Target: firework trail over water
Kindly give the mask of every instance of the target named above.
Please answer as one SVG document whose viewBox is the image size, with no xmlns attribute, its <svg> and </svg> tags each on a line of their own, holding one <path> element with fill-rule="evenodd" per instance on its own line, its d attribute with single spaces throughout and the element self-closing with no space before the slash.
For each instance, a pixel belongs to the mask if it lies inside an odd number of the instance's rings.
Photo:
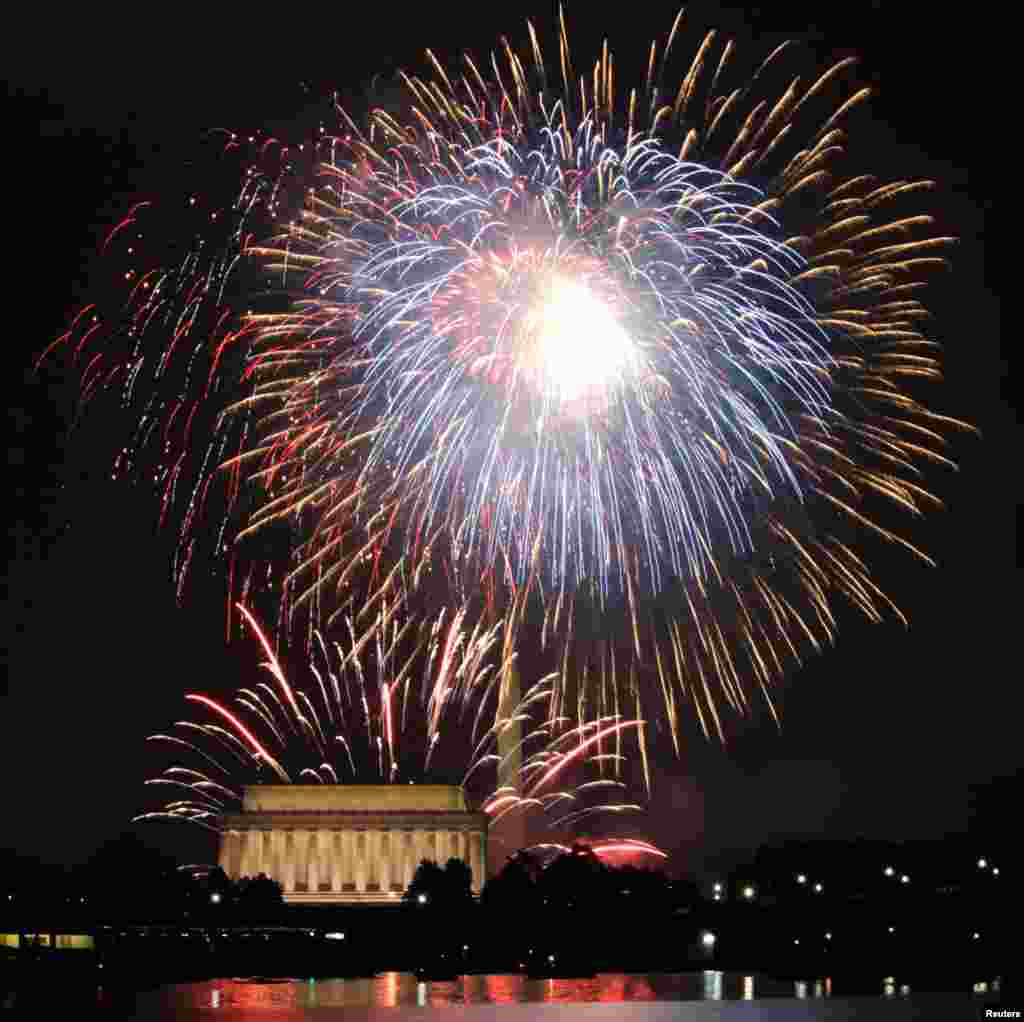
<svg viewBox="0 0 1024 1022">
<path fill-rule="evenodd" d="M 915 519 L 939 501 L 926 489 L 925 468 L 949 465 L 944 434 L 964 426 L 924 405 L 920 385 L 941 375 L 921 292 L 953 239 L 938 235 L 918 204 L 933 182 L 875 179 L 846 154 L 845 122 L 869 91 L 845 86 L 852 60 L 771 91 L 790 50 L 779 46 L 752 75 L 737 75 L 735 46 L 710 32 L 680 75 L 673 56 L 685 37 L 682 13 L 635 88 L 619 93 L 609 49 L 577 77 L 563 17 L 551 66 L 531 26 L 529 57 L 504 46 L 490 60 L 448 69 L 430 54 L 427 77 L 402 76 L 405 103 L 360 122 L 342 108 L 300 148 L 262 136 L 223 135 L 226 158 L 243 160 L 242 187 L 231 208 L 201 213 L 204 234 L 178 258 L 128 270 L 130 297 L 112 316 L 89 306 L 59 341 L 82 362 L 84 396 L 116 390 L 138 424 L 117 469 L 157 479 L 165 520 L 180 522 L 179 585 L 193 565 L 223 554 L 233 590 L 246 599 L 268 578 L 279 600 L 280 625 L 333 636 L 359 618 L 371 643 L 383 605 L 462 608 L 467 629 L 503 626 L 502 648 L 529 648 L 555 671 L 549 720 L 659 719 L 679 750 L 679 720 L 692 714 L 706 733 L 724 735 L 722 707 L 746 714 L 756 692 L 774 709 L 772 684 L 835 636 L 838 608 L 847 603 L 873 621 L 903 615 L 872 576 L 869 562 L 876 539 L 929 563 L 928 556 L 890 526 L 894 509 Z M 105 246 L 132 258 L 150 210 L 134 208 Z"/>
<path fill-rule="evenodd" d="M 581 725 L 546 718 L 523 736 L 522 792 L 487 786 L 497 759 L 497 732 L 504 724 L 485 712 L 500 677 L 489 660 L 501 626 L 461 633 L 459 618 L 372 630 L 378 648 L 365 657 L 353 630 L 349 644 L 316 638 L 317 655 L 309 663 L 309 683 L 301 689 L 293 685 L 261 626 L 241 603 L 238 610 L 262 649 L 267 680 L 238 689 L 230 701 L 191 692 L 185 697 L 197 718 L 177 721 L 171 730 L 148 738 L 168 756 L 169 764 L 146 785 L 171 797 L 135 818 L 193 823 L 219 833 L 221 815 L 239 810 L 245 784 L 408 783 L 439 776 L 461 785 L 495 824 L 511 814 L 527 815 L 547 831 L 570 833 L 585 820 L 635 816 L 643 806 L 623 800 L 627 784 L 615 778 L 623 756 L 607 751 L 609 743 L 642 722 L 604 717 Z M 525 692 L 512 717 L 528 722 L 550 702 L 556 678 L 543 677 Z M 644 839 L 615 838 L 594 846 L 608 854 L 665 855 Z M 472 759 L 463 776 L 452 776 L 450 762 L 436 771 L 447 745 L 457 744 L 453 762 L 465 765 L 465 736 L 471 737 Z"/>
</svg>

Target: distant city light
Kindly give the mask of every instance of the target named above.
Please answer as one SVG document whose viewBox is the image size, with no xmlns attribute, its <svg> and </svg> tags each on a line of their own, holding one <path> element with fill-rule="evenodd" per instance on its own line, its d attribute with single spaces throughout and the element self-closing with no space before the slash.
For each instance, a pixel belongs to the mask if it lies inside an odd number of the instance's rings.
<svg viewBox="0 0 1024 1022">
<path fill-rule="evenodd" d="M 977 864 L 978 868 L 983 869 L 987 868 L 988 864 L 987 859 L 983 858 L 979 858 Z"/>
<path fill-rule="evenodd" d="M 884 874 L 888 877 L 894 876 L 895 871 L 892 866 L 887 866 L 884 870 Z"/>
<path fill-rule="evenodd" d="M 910 882 L 909 875 L 903 874 L 900 878 L 901 883 L 906 884 Z"/>
<path fill-rule="evenodd" d="M 720 894 L 723 890 L 723 886 L 721 882 L 715 882 L 713 886 L 713 890 L 716 894 Z"/>
<path fill-rule="evenodd" d="M 423 893 L 418 895 L 417 900 L 419 904 L 425 904 L 427 901 L 427 895 Z"/>
<path fill-rule="evenodd" d="M 976 940 L 980 939 L 980 935 L 977 931 L 972 934 L 972 939 Z"/>
<path fill-rule="evenodd" d="M 795 946 L 796 945 L 799 945 L 800 941 L 797 937 L 793 942 Z"/>
<path fill-rule="evenodd" d="M 342 932 L 329 932 L 324 935 L 326 940 L 344 940 L 346 935 Z"/>
<path fill-rule="evenodd" d="M 806 875 L 802 874 L 797 874 L 796 880 L 798 884 L 804 884 L 808 881 Z"/>
<path fill-rule="evenodd" d="M 716 942 L 716 938 L 715 934 L 709 931 L 704 931 L 701 936 L 701 941 L 704 947 L 709 949 L 713 947 Z"/>
<path fill-rule="evenodd" d="M 891 934 L 894 933 L 895 929 L 893 926 L 889 926 L 887 931 Z"/>
<path fill-rule="evenodd" d="M 825 939 L 827 940 L 831 940 L 832 938 L 832 933 L 830 932 L 826 932 L 825 935 Z"/>
<path fill-rule="evenodd" d="M 213 904 L 219 904 L 222 899 L 222 895 L 218 892 L 213 892 L 210 896 L 210 902 Z"/>
<path fill-rule="evenodd" d="M 823 890 L 823 885 L 819 882 L 814 884 L 813 888 L 816 893 L 821 893 Z"/>
<path fill-rule="evenodd" d="M 744 898 L 749 900 L 754 898 L 756 892 L 754 886 L 747 886 L 742 889 L 742 894 Z"/>
<path fill-rule="evenodd" d="M 992 867 L 992 872 L 994 876 L 998 876 L 1000 871 L 998 867 Z"/>
</svg>

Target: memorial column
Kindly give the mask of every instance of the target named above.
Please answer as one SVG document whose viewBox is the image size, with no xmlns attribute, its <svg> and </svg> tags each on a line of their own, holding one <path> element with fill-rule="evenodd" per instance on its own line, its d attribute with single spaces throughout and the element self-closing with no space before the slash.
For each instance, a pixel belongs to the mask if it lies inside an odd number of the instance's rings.
<svg viewBox="0 0 1024 1022">
<path fill-rule="evenodd" d="M 388 831 L 380 831 L 379 836 L 379 847 L 378 872 L 379 888 L 382 894 L 389 894 L 391 887 L 392 833 Z"/>
<path fill-rule="evenodd" d="M 367 881 L 368 885 L 380 890 L 381 866 L 381 849 L 382 833 L 375 829 L 368 832 L 368 872 Z"/>
<path fill-rule="evenodd" d="M 414 831 L 410 829 L 406 829 L 402 834 L 403 864 L 403 888 L 407 889 L 411 882 L 416 866 L 414 846 Z"/>
<path fill-rule="evenodd" d="M 310 894 L 314 894 L 319 890 L 321 852 L 320 841 L 322 832 L 318 829 L 310 831 L 308 878 L 308 890 Z"/>
<path fill-rule="evenodd" d="M 355 892 L 360 893 L 366 892 L 367 878 L 366 849 L 366 830 L 359 829 L 354 832 L 354 858 Z"/>
<path fill-rule="evenodd" d="M 254 851 L 255 832 L 248 829 L 242 832 L 242 858 L 240 870 L 242 876 L 252 876 L 254 873 L 252 866 Z"/>
<path fill-rule="evenodd" d="M 354 834 L 351 829 L 346 828 L 341 831 L 342 865 L 342 890 L 348 885 L 354 886 L 355 882 L 354 861 Z"/>
<path fill-rule="evenodd" d="M 471 832 L 469 836 L 470 850 L 470 855 L 469 864 L 471 869 L 473 881 L 473 889 L 479 892 L 482 888 L 483 880 L 482 840 L 479 832 Z"/>
<path fill-rule="evenodd" d="M 267 874 L 271 879 L 277 881 L 284 890 L 285 882 L 285 832 L 275 826 L 270 833 L 270 868 Z"/>
<path fill-rule="evenodd" d="M 412 873 L 414 874 L 420 863 L 425 858 L 427 858 L 426 837 L 426 831 L 416 828 L 412 833 Z"/>
<path fill-rule="evenodd" d="M 267 832 L 263 827 L 256 831 L 257 838 L 256 845 L 256 853 L 254 865 L 255 874 L 266 873 L 267 847 Z"/>
<path fill-rule="evenodd" d="M 310 835 L 307 830 L 296 830 L 293 834 L 293 851 L 295 868 L 294 882 L 296 892 L 308 890 L 308 846 Z"/>
<path fill-rule="evenodd" d="M 332 893 L 341 894 L 343 887 L 343 866 L 342 831 L 337 828 L 329 832 L 330 840 L 331 886 Z"/>
<path fill-rule="evenodd" d="M 283 858 L 282 876 L 281 880 L 284 892 L 289 895 L 295 892 L 296 876 L 295 845 L 295 831 L 290 829 L 283 832 L 282 838 Z"/>
<path fill-rule="evenodd" d="M 242 834 L 237 830 L 230 830 L 223 833 L 219 861 L 219 866 L 224 870 L 225 874 L 233 880 L 237 880 L 241 866 L 240 861 L 243 847 L 242 842 Z"/>
</svg>

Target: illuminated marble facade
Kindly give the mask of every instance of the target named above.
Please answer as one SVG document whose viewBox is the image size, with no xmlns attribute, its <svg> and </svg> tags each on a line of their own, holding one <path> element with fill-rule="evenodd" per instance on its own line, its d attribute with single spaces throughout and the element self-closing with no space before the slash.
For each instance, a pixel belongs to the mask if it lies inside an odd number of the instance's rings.
<svg viewBox="0 0 1024 1022">
<path fill-rule="evenodd" d="M 285 901 L 303 903 L 396 901 L 405 890 L 422 858 L 445 863 L 451 856 L 465 860 L 472 870 L 474 891 L 479 892 L 485 878 L 487 855 L 487 819 L 485 814 L 467 811 L 462 790 L 451 785 L 263 785 L 244 788 L 242 813 L 223 816 L 219 864 L 232 879 L 263 873 L 282 884 Z"/>
</svg>

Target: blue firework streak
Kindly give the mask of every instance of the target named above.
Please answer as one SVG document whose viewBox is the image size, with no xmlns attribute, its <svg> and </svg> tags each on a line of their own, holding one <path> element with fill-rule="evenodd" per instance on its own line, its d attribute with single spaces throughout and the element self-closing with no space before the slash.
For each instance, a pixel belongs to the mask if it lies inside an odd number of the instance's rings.
<svg viewBox="0 0 1024 1022">
<path fill-rule="evenodd" d="M 801 493 L 785 444 L 795 436 L 786 410 L 794 406 L 814 418 L 831 417 L 826 340 L 810 304 L 788 281 L 806 265 L 794 251 L 775 239 L 776 225 L 743 198 L 762 198 L 723 175 L 671 156 L 652 138 L 635 135 L 621 152 L 607 146 L 589 114 L 571 137 L 559 128 L 560 106 L 547 114 L 536 148 L 500 137 L 441 155 L 438 137 L 393 146 L 395 166 L 376 173 L 373 191 L 352 180 L 345 199 L 358 227 L 343 215 L 316 220 L 328 268 L 318 303 L 319 330 L 331 332 L 352 321 L 351 341 L 322 362 L 316 350 L 317 371 L 359 387 L 336 402 L 303 390 L 299 431 L 309 423 L 310 400 L 346 437 L 372 432 L 357 486 L 388 470 L 405 482 L 404 514 L 452 537 L 458 560 L 474 565 L 507 561 L 517 585 L 526 581 L 537 544 L 543 580 L 554 590 L 596 579 L 602 594 L 638 568 L 651 589 L 660 589 L 662 572 L 706 579 L 713 550 L 725 539 L 737 555 L 753 545 L 739 499 L 754 484 L 770 498 L 776 485 Z M 544 337 L 546 312 L 568 302 L 567 316 Z M 338 474 L 330 462 L 303 484 L 313 488 Z M 457 183 L 437 183 L 440 164 Z M 306 361 L 288 385 L 310 372 Z"/>
<path fill-rule="evenodd" d="M 767 698 L 771 681 L 834 634 L 837 597 L 876 621 L 894 608 L 856 549 L 867 532 L 928 557 L 875 519 L 879 500 L 916 514 L 937 500 L 923 487 L 921 462 L 945 463 L 943 431 L 960 423 L 928 411 L 907 385 L 940 375 L 933 344 L 922 333 L 921 274 L 941 265 L 950 238 L 930 236 L 931 217 L 901 208 L 932 183 L 839 176 L 844 117 L 868 95 L 864 89 L 818 116 L 851 61 L 757 103 L 756 89 L 787 48 L 775 50 L 752 78 L 727 91 L 734 47 L 707 36 L 678 88 L 666 89 L 666 70 L 681 14 L 661 52 L 653 46 L 646 81 L 619 106 L 609 51 L 577 81 L 562 20 L 559 83 L 550 82 L 536 37 L 529 66 L 506 45 L 485 76 L 472 59 L 450 74 L 434 59 L 431 79 L 401 76 L 408 99 L 401 111 L 376 110 L 363 127 L 339 107 L 337 133 L 320 131 L 301 159 L 262 139 L 224 239 L 165 275 L 161 301 L 134 293 L 121 331 L 96 332 L 83 320 L 68 335 L 78 351 L 101 343 L 85 389 L 111 380 L 148 394 L 133 455 L 162 481 L 166 508 L 183 505 L 182 564 L 191 558 L 213 490 L 222 484 L 227 510 L 216 546 L 238 552 L 279 524 L 286 532 L 288 567 L 277 573 L 283 619 L 305 612 L 329 629 L 385 600 L 453 602 L 489 619 L 507 618 L 506 635 L 548 650 L 562 680 L 550 713 L 601 717 L 654 692 L 672 720 L 690 702 L 706 731 L 720 727 L 719 700 L 744 713 L 751 679 Z M 210 444 L 198 444 L 193 415 L 207 418 Z"/>
</svg>

